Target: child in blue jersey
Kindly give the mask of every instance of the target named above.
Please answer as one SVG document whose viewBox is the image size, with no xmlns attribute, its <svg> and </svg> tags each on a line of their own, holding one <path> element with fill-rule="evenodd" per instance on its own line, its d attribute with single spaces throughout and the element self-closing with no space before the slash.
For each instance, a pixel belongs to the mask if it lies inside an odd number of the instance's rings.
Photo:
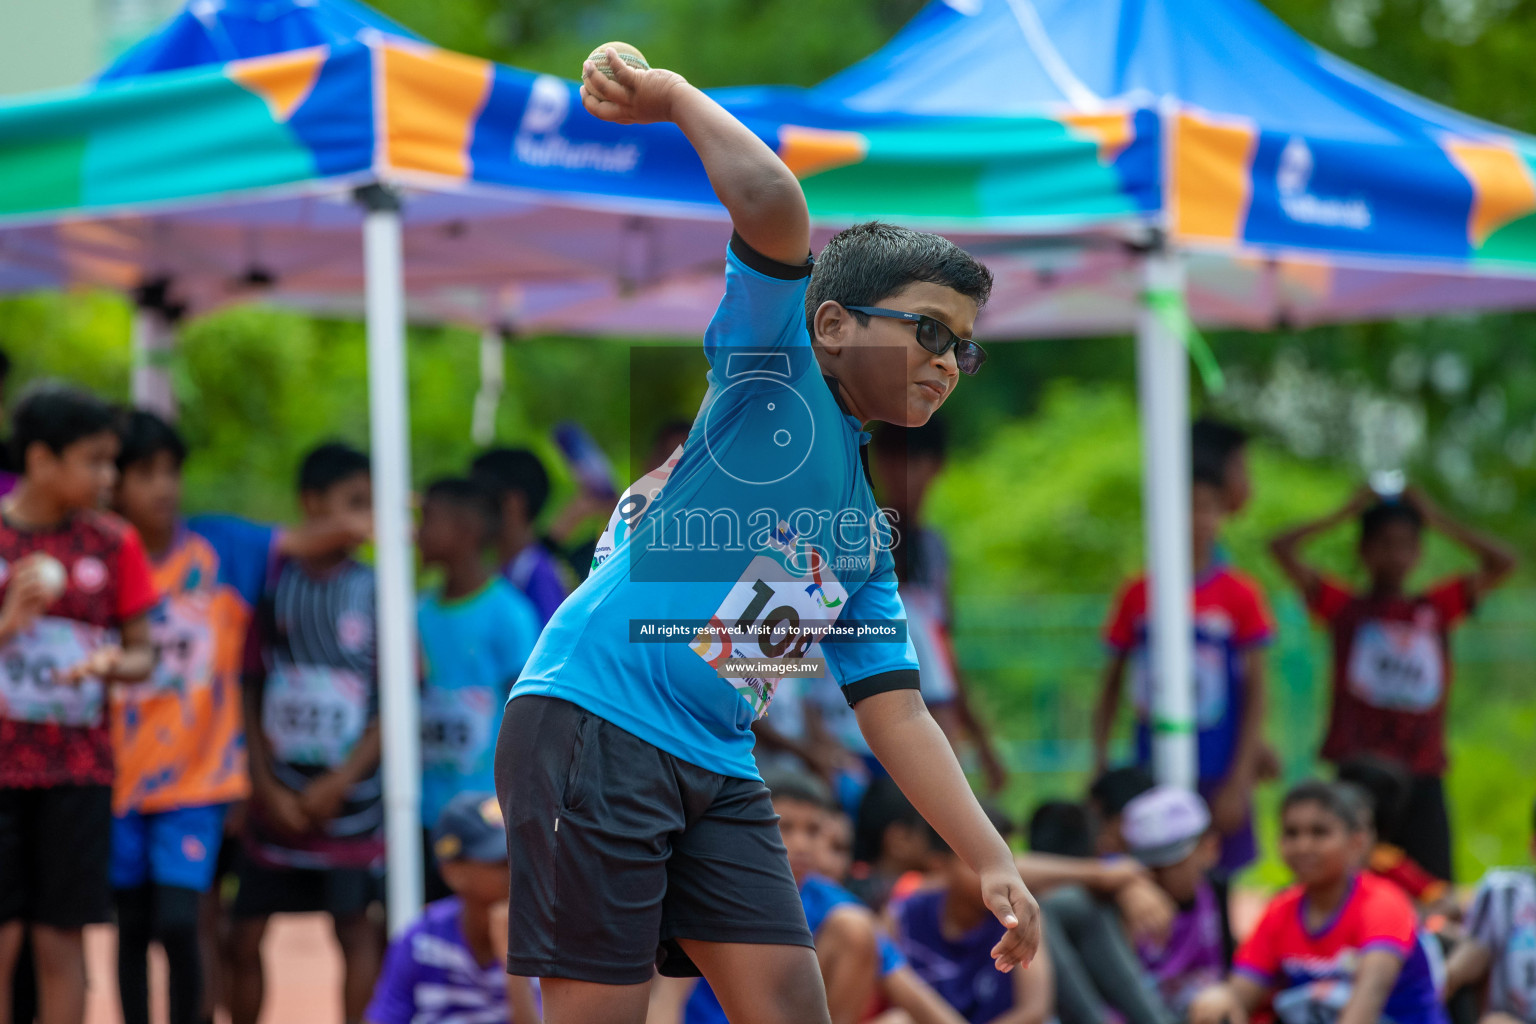
<svg viewBox="0 0 1536 1024">
<path fill-rule="evenodd" d="M 624 66 L 613 52 L 611 80 L 587 63 L 582 96 L 589 114 L 618 123 L 673 123 L 693 144 L 736 229 L 726 257 L 726 294 L 703 342 L 711 387 L 677 462 L 608 556 L 554 614 L 512 693 L 497 752 L 497 782 L 508 825 L 512 888 L 508 967 L 511 973 L 541 977 L 549 1021 L 641 1022 L 653 974 L 704 973 L 728 1013 L 741 1022 L 824 1024 L 829 1020 L 821 973 L 769 796 L 752 762 L 752 725 L 787 672 L 761 663 L 801 657 L 818 642 L 873 751 L 917 806 L 978 873 L 981 898 L 1002 925 L 992 956 L 1004 972 L 1030 960 L 1038 939 L 1038 912 L 1007 847 L 979 807 L 946 740 L 923 706 L 889 549 L 890 526 L 874 503 L 863 461 L 866 421 L 921 425 L 985 356 L 968 337 L 992 282 L 987 270 L 945 239 L 876 223 L 849 229 L 830 242 L 811 275 L 808 211 L 796 178 L 760 138 L 672 71 Z"/>
<path fill-rule="evenodd" d="M 442 586 L 422 598 L 417 611 L 421 654 L 422 810 L 424 829 L 430 829 L 457 792 L 494 790 L 493 760 L 495 740 L 508 693 L 537 638 L 540 626 L 533 604 L 506 581 L 488 572 L 483 558 L 496 530 L 498 514 L 493 495 L 470 479 L 447 478 L 436 481 L 425 492 L 417 544 L 423 564 L 443 570 Z M 442 878 L 429 869 L 426 895 L 430 901 L 448 895 Z"/>
<path fill-rule="evenodd" d="M 498 505 L 499 519 L 495 545 L 503 577 L 533 602 L 541 628 L 547 622 L 569 592 L 563 562 L 553 554 L 538 533 L 535 526 L 551 492 L 548 473 L 538 455 L 526 449 L 495 448 L 477 456 L 470 467 L 473 478 L 492 492 Z"/>
</svg>

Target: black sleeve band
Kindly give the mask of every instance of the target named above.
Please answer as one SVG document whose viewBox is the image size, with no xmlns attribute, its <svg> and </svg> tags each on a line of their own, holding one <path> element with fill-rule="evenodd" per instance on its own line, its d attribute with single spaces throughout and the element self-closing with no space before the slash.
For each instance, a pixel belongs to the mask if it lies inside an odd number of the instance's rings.
<svg viewBox="0 0 1536 1024">
<path fill-rule="evenodd" d="M 737 233 L 733 230 L 730 245 L 731 251 L 749 268 L 768 277 L 780 280 L 793 281 L 809 277 L 813 268 L 813 256 L 808 253 L 806 262 L 801 265 L 791 265 L 779 262 L 763 255 L 754 249 Z"/>
<path fill-rule="evenodd" d="M 918 669 L 898 669 L 864 678 L 842 687 L 842 692 L 851 708 L 860 701 L 877 694 L 897 690 L 910 689 L 915 690 L 920 689 L 920 677 Z"/>
</svg>

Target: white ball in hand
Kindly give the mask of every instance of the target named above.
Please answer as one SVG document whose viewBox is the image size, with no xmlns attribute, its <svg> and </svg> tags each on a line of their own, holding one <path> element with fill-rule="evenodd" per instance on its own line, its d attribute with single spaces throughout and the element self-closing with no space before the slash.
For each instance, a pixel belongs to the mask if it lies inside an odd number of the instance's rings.
<svg viewBox="0 0 1536 1024">
<path fill-rule="evenodd" d="M 35 570 L 41 583 L 49 595 L 50 601 L 55 600 L 62 595 L 67 585 L 67 574 L 63 564 L 48 554 L 41 554 L 36 557 Z"/>
</svg>

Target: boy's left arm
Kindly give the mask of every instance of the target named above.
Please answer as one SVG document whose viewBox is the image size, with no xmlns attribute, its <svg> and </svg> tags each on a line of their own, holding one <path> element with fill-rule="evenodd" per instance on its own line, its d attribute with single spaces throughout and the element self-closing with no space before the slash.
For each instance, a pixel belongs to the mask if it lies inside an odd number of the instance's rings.
<svg viewBox="0 0 1536 1024">
<path fill-rule="evenodd" d="M 1404 499 L 1417 509 L 1426 524 L 1440 532 L 1475 555 L 1479 562 L 1479 571 L 1468 579 L 1472 592 L 1468 596 L 1471 601 L 1502 584 L 1513 573 L 1518 561 L 1514 550 L 1501 540 L 1476 530 L 1451 518 L 1416 487 L 1408 487 L 1404 493 Z"/>
<path fill-rule="evenodd" d="M 859 725 L 872 750 L 913 805 L 949 845 L 981 878 L 984 901 L 1008 931 L 991 952 L 999 970 L 1006 972 L 1033 959 L 1040 944 L 1039 907 L 1019 876 L 1012 852 L 981 809 L 946 738 L 927 711 L 917 688 L 887 690 L 857 701 L 855 710 Z"/>
<path fill-rule="evenodd" d="M 1368 949 L 1360 958 L 1349 999 L 1337 1018 L 1337 1024 L 1375 1024 L 1382 1019 L 1382 1011 L 1402 968 L 1403 962 L 1400 953 L 1379 949 Z"/>
</svg>

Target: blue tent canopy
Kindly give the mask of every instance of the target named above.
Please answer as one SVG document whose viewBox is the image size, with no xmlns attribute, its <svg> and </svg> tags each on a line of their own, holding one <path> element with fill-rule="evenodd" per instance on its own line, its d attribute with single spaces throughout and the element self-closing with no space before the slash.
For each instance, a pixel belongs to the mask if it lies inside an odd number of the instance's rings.
<svg viewBox="0 0 1536 1024">
<path fill-rule="evenodd" d="M 318 46 L 332 46 L 355 41 L 365 31 L 421 42 L 422 37 L 357 0 L 193 0 L 157 32 L 134 45 L 100 74 L 98 81 L 106 82 L 161 72 L 288 52 Z"/>
</svg>

